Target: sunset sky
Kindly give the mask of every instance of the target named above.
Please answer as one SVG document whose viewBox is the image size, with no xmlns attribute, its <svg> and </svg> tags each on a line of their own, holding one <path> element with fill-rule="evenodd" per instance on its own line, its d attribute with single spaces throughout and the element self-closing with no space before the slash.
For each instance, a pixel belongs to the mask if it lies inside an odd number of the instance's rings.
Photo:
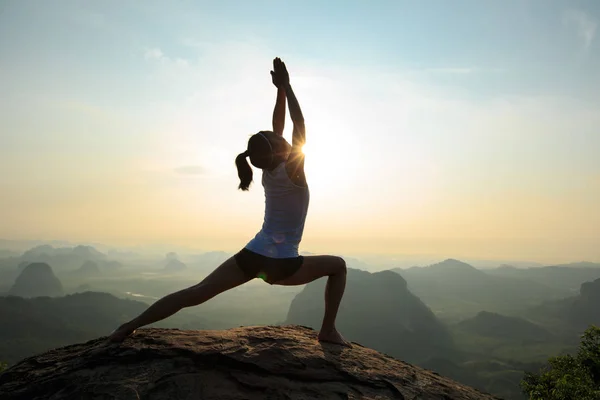
<svg viewBox="0 0 600 400">
<path fill-rule="evenodd" d="M 276 90 L 269 79 L 272 59 L 278 55 L 286 62 L 307 126 L 306 169 L 312 197 L 301 250 L 324 253 L 430 254 L 445 257 L 512 258 L 543 262 L 600 261 L 600 45 L 597 28 L 600 17 L 600 2 L 540 0 L 370 1 L 42 1 L 0 1 L 0 239 L 59 239 L 123 245 L 166 243 L 206 250 L 238 251 L 261 227 L 264 200 L 258 169 L 250 192 L 239 192 L 234 157 L 245 149 L 249 135 L 270 128 Z M 288 115 L 285 136 L 291 141 L 291 122 Z"/>
</svg>

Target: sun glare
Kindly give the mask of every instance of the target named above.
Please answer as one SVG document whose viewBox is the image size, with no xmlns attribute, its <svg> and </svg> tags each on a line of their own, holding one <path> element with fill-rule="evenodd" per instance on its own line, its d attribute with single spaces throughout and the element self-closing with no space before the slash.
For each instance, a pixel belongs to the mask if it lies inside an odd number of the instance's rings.
<svg viewBox="0 0 600 400">
<path fill-rule="evenodd" d="M 311 186 L 317 188 L 321 191 L 335 191 L 348 183 L 349 175 L 340 173 L 341 169 L 336 167 L 343 165 L 346 173 L 351 172 L 353 168 L 357 169 L 361 167 L 354 160 L 352 163 L 344 162 L 344 158 L 350 155 L 356 155 L 358 148 L 352 139 L 347 136 L 343 138 L 337 138 L 331 133 L 326 131 L 324 132 L 314 132 L 303 147 L 303 152 L 305 155 L 305 169 L 308 181 Z"/>
<path fill-rule="evenodd" d="M 307 144 L 305 144 L 302 149 L 302 151 L 305 155 L 309 155 L 311 152 L 310 147 L 311 149 L 311 146 Z"/>
</svg>

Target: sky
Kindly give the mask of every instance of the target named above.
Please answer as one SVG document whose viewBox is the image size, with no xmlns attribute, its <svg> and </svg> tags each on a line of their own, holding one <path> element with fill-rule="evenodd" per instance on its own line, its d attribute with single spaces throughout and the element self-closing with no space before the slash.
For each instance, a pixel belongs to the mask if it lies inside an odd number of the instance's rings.
<svg viewBox="0 0 600 400">
<path fill-rule="evenodd" d="M 0 238 L 90 241 L 121 245 L 166 243 L 205 250 L 237 251 L 256 234 L 263 220 L 264 200 L 258 169 L 250 192 L 239 192 L 234 160 L 252 134 L 270 128 L 276 90 L 269 77 L 274 56 L 286 62 L 307 126 L 306 167 L 311 199 L 301 250 L 329 254 L 425 254 L 443 257 L 513 258 L 541 262 L 600 261 L 600 45 L 597 28 L 600 17 L 600 2 L 543 0 L 301 1 L 64 1 L 0 0 Z M 291 121 L 288 114 L 284 136 L 291 141 Z"/>
</svg>

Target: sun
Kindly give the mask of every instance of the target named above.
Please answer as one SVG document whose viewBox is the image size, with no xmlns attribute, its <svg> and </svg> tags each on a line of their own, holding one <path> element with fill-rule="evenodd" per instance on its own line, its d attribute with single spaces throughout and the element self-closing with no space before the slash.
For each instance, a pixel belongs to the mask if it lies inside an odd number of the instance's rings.
<svg viewBox="0 0 600 400">
<path fill-rule="evenodd" d="M 355 140 L 347 136 L 336 137 L 332 132 L 320 131 L 322 132 L 312 132 L 302 150 L 305 155 L 305 168 L 308 184 L 312 187 L 321 191 L 335 191 L 341 187 L 347 185 L 351 177 L 352 172 L 361 167 L 357 161 L 361 157 L 355 157 L 358 152 L 358 147 Z"/>
<path fill-rule="evenodd" d="M 311 152 L 311 146 L 309 144 L 305 144 L 302 149 L 302 153 L 306 155 L 309 155 Z"/>
</svg>

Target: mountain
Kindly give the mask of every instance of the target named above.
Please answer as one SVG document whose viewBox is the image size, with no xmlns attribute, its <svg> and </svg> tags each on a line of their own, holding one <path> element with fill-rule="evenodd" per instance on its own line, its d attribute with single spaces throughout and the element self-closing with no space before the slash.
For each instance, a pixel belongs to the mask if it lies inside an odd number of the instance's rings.
<svg viewBox="0 0 600 400">
<path fill-rule="evenodd" d="M 0 297 L 0 359 L 10 364 L 41 351 L 45 351 L 49 349 L 91 339 L 108 334 L 122 323 L 136 316 L 149 306 L 145 303 L 133 300 L 121 299 L 107 293 L 85 292 L 61 297 L 40 297 L 29 299 L 14 296 Z M 205 329 L 208 325 L 206 321 L 183 311 L 156 324 L 158 326 L 176 327 L 183 329 Z"/>
<path fill-rule="evenodd" d="M 31 299 L 26 299 L 19 297 L 0 297 L 0 327 L 0 354 L 4 361 L 11 363 L 38 352 L 84 340 L 89 340 L 101 334 L 107 334 L 117 327 L 127 317 L 133 317 L 147 308 L 146 304 L 140 302 L 120 299 L 108 294 L 87 292 L 63 297 L 54 298 L 42 297 Z"/>
<path fill-rule="evenodd" d="M 397 269 L 393 270 L 406 279 L 409 289 L 429 306 L 438 317 L 450 322 L 456 322 L 462 319 L 471 317 L 484 310 L 508 314 L 513 314 L 528 306 L 533 306 L 545 300 L 556 299 L 566 296 L 568 292 L 556 289 L 552 290 L 547 286 L 529 279 L 494 275 L 475 268 L 468 264 L 454 259 L 449 259 L 442 262 L 425 267 L 415 267 L 407 269 Z"/>
<path fill-rule="evenodd" d="M 536 307 L 531 308 L 524 313 L 532 319 L 569 333 L 580 334 L 591 324 L 600 325 L 600 278 L 590 282 L 586 282 L 581 285 L 579 295 L 552 302 L 546 302 Z"/>
<path fill-rule="evenodd" d="M 61 282 L 54 274 L 51 267 L 45 263 L 31 263 L 23 269 L 8 292 L 9 295 L 24 297 L 53 296 L 59 296 L 63 295 L 63 288 Z"/>
<path fill-rule="evenodd" d="M 500 314 L 483 311 L 473 318 L 462 321 L 458 324 L 459 328 L 466 332 L 492 338 L 499 338 L 507 340 L 532 343 L 535 342 L 544 342 L 549 340 L 553 337 L 549 331 L 540 326 L 522 318 L 505 316 Z"/>
<path fill-rule="evenodd" d="M 21 272 L 17 270 L 18 260 L 14 258 L 9 258 L 7 259 L 0 259 L 0 295 L 3 293 L 8 293 L 14 282 L 20 273 Z"/>
<path fill-rule="evenodd" d="M 194 271 L 194 273 L 205 274 L 209 274 L 223 262 L 227 259 L 233 255 L 233 253 L 231 253 L 220 251 L 213 251 L 200 254 L 189 255 L 185 257 L 185 262 L 189 269 Z"/>
<path fill-rule="evenodd" d="M 565 264 L 560 264 L 556 266 L 558 267 L 579 268 L 596 268 L 600 269 L 600 263 L 589 262 L 585 261 L 580 261 L 582 262 L 576 262 Z"/>
<path fill-rule="evenodd" d="M 553 266 L 534 268 L 513 269 L 509 268 L 498 268 L 486 271 L 489 275 L 508 277 L 529 280 L 545 286 L 555 291 L 559 291 L 566 294 L 563 297 L 577 294 L 582 283 L 600 278 L 600 264 L 583 262 Z"/>
<path fill-rule="evenodd" d="M 33 258 L 44 256 L 44 255 L 49 256 L 53 254 L 55 250 L 53 246 L 49 245 L 40 245 L 32 248 L 28 250 L 23 253 L 23 257 L 26 258 L 32 257 Z"/>
<path fill-rule="evenodd" d="M 358 270 L 348 269 L 346 290 L 339 310 L 336 324 L 341 333 L 348 339 L 360 342 L 365 345 L 399 358 L 417 363 L 433 355 L 445 354 L 453 349 L 452 339 L 446 329 L 423 302 L 409 291 L 405 279 L 390 270 L 374 273 Z M 317 329 L 321 326 L 324 309 L 324 294 L 326 278 L 310 282 L 292 301 L 285 323 L 305 325 Z"/>
<path fill-rule="evenodd" d="M 600 325 L 600 279 L 590 282 L 582 283 L 579 295 L 559 301 L 551 303 L 546 303 L 537 308 L 534 312 L 537 318 L 541 318 L 545 317 L 549 320 L 553 320 L 563 329 L 568 332 L 581 333 L 590 325 Z"/>
<path fill-rule="evenodd" d="M 525 372 L 538 372 L 542 367 L 544 363 L 529 363 L 509 362 L 491 359 L 459 362 L 453 362 L 446 359 L 442 359 L 432 358 L 423 364 L 421 367 L 434 371 L 442 376 L 445 376 L 482 391 L 491 393 L 503 399 L 510 400 L 527 400 L 527 396 L 523 394 L 520 387 L 520 383 L 523 378 Z"/>
<path fill-rule="evenodd" d="M 109 399 L 227 399 L 231 400 L 294 399 L 356 399 L 491 400 L 495 397 L 356 344 L 350 349 L 328 344 L 318 344 L 315 330 L 299 326 L 267 327 L 243 327 L 220 331 L 186 331 L 159 329 L 142 329 L 118 346 L 107 346 L 99 339 L 53 350 L 24 360 L 0 375 L 0 398 L 7 400 L 43 398 L 61 399 L 88 399 L 101 397 Z"/>
<path fill-rule="evenodd" d="M 102 274 L 99 267 L 97 262 L 92 261 L 88 260 L 83 263 L 81 267 L 74 272 L 75 275 L 81 278 L 91 278 L 101 276 Z"/>
<path fill-rule="evenodd" d="M 163 269 L 167 272 L 178 272 L 186 270 L 187 268 L 186 264 L 180 261 L 178 258 L 177 254 L 173 252 L 171 252 L 166 255 L 164 262 L 165 265 Z"/>
<path fill-rule="evenodd" d="M 106 271 L 115 271 L 120 269 L 124 267 L 123 266 L 119 261 L 111 260 L 106 260 L 99 263 Z"/>
<path fill-rule="evenodd" d="M 19 252 L 5 249 L 0 249 L 0 258 L 4 258 L 13 257 L 19 256 L 20 254 Z"/>
<path fill-rule="evenodd" d="M 581 285 L 580 294 L 574 301 L 571 306 L 567 311 L 567 318 L 574 324 L 579 327 L 586 328 L 591 324 L 600 325 L 600 279 L 597 279 L 592 282 L 586 282 Z"/>
<path fill-rule="evenodd" d="M 450 327 L 457 350 L 462 352 L 463 357 L 456 357 L 451 360 L 438 358 L 434 358 L 421 365 L 463 383 L 507 399 L 526 399 L 519 386 L 525 371 L 536 373 L 548 357 L 570 350 L 570 346 L 562 341 L 558 336 L 543 327 L 523 318 L 511 317 L 484 311 L 474 317 L 462 321 Z"/>
<path fill-rule="evenodd" d="M 74 270 L 78 268 L 87 261 L 93 261 L 99 263 L 108 261 L 106 255 L 96 250 L 94 247 L 81 245 L 73 247 L 64 247 L 56 248 L 50 245 L 40 245 L 25 251 L 19 261 L 28 263 L 37 262 L 46 263 L 52 265 L 57 272 Z"/>
</svg>

